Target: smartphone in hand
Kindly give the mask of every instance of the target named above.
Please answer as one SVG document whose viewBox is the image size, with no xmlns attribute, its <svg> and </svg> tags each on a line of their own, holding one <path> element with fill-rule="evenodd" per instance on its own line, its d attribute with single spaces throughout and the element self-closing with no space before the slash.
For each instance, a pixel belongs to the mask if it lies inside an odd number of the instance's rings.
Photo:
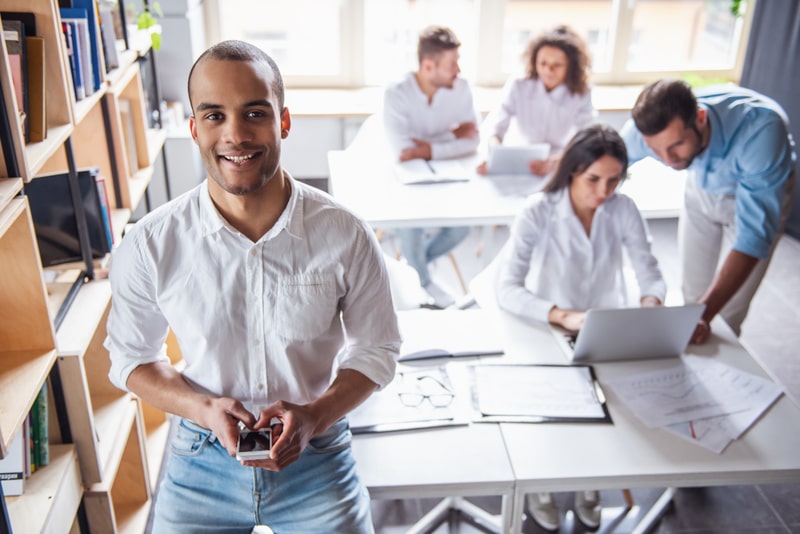
<svg viewBox="0 0 800 534">
<path fill-rule="evenodd" d="M 268 459 L 270 456 L 270 452 L 272 444 L 272 433 L 270 428 L 255 430 L 244 429 L 240 431 L 237 446 L 236 458 L 241 461 L 246 460 Z"/>
</svg>

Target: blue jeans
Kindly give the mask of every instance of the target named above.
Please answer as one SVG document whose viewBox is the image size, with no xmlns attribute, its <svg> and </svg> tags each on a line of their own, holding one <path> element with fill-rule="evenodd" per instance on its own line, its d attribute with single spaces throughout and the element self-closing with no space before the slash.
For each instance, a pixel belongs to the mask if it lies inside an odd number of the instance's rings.
<svg viewBox="0 0 800 534">
<path fill-rule="evenodd" d="M 234 533 L 249 534 L 255 525 L 267 525 L 276 533 L 373 533 L 369 497 L 357 474 L 350 448 L 350 434 L 346 419 L 340 420 L 323 435 L 312 439 L 297 461 L 279 472 L 243 466 L 226 451 L 211 432 L 185 419 L 181 419 L 171 446 L 165 477 L 158 489 L 152 533 Z"/>
<path fill-rule="evenodd" d="M 431 233 L 426 233 L 426 228 L 402 228 L 395 230 L 395 234 L 398 238 L 401 252 L 408 262 L 419 274 L 420 282 L 423 287 L 431 283 L 431 277 L 428 268 L 428 263 L 449 252 L 469 235 L 469 227 L 444 227 L 435 230 Z"/>
</svg>

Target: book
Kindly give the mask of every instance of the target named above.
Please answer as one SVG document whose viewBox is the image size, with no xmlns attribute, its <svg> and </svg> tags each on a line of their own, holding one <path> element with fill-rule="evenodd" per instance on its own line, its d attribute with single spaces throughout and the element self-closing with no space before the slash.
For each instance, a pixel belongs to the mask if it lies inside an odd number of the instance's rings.
<svg viewBox="0 0 800 534">
<path fill-rule="evenodd" d="M 28 119 L 30 142 L 39 142 L 44 140 L 47 134 L 46 115 L 46 85 L 45 46 L 44 38 L 35 36 L 26 38 L 28 81 L 28 94 L 29 108 Z"/>
<path fill-rule="evenodd" d="M 113 15 L 111 6 L 103 4 L 99 9 L 100 28 L 102 45 L 106 72 L 109 72 L 114 69 L 119 67 L 119 60 L 116 42 L 116 36 Z"/>
<path fill-rule="evenodd" d="M 25 136 L 26 143 L 29 139 L 29 130 L 27 118 L 28 112 L 28 104 L 27 97 L 28 93 L 27 72 L 27 59 L 25 49 L 26 44 L 24 27 L 22 22 L 14 20 L 2 20 L 3 38 L 6 44 L 16 103 Z"/>
<path fill-rule="evenodd" d="M 49 447 L 48 394 L 47 383 L 45 383 L 39 392 L 32 408 L 35 414 L 34 418 L 37 426 L 33 429 L 36 449 L 35 453 L 37 460 L 37 468 L 43 467 L 49 464 Z"/>
<path fill-rule="evenodd" d="M 62 30 L 64 34 L 66 51 L 69 59 L 70 69 L 72 77 L 76 102 L 82 100 L 86 97 L 81 73 L 80 58 L 78 50 L 76 34 L 77 30 L 72 23 L 62 21 Z"/>
<path fill-rule="evenodd" d="M 73 8 L 61 8 L 62 22 L 69 23 L 73 23 L 74 27 L 77 31 L 77 49 L 79 54 L 81 71 L 81 75 L 86 97 L 95 92 L 95 77 L 91 47 L 91 42 L 88 25 L 89 25 L 86 14 L 86 10 Z"/>
<path fill-rule="evenodd" d="M 109 251 L 113 248 L 114 241 L 113 236 L 113 230 L 111 218 L 111 214 L 108 194 L 104 178 L 99 173 L 96 177 L 96 181 L 100 203 L 102 217 Z"/>
<path fill-rule="evenodd" d="M 25 431 L 24 426 L 11 442 L 6 455 L 0 459 L 0 482 L 5 496 L 15 496 L 22 495 L 24 490 L 25 468 Z"/>
<path fill-rule="evenodd" d="M 124 147 L 126 152 L 129 169 L 129 176 L 134 175 L 139 169 L 138 156 L 136 144 L 135 131 L 132 112 L 132 105 L 130 100 L 125 98 L 119 98 L 118 103 L 120 118 L 125 145 Z"/>
<path fill-rule="evenodd" d="M 94 74 L 92 88 L 92 92 L 99 90 L 103 80 L 102 72 L 105 71 L 104 44 L 98 33 L 100 31 L 99 24 L 99 19 L 98 2 L 95 0 L 70 0 L 74 9 L 82 9 L 86 12 L 87 27 L 89 39 L 91 68 Z"/>
</svg>

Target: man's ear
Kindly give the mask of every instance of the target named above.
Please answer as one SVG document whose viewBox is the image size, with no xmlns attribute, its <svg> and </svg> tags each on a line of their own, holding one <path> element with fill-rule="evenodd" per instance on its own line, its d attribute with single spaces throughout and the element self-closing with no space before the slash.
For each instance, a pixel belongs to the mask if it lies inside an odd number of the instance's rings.
<svg viewBox="0 0 800 534">
<path fill-rule="evenodd" d="M 197 132 L 196 121 L 194 115 L 189 116 L 189 127 L 191 136 L 195 143 L 197 144 Z"/>
<path fill-rule="evenodd" d="M 281 138 L 284 139 L 288 137 L 289 132 L 291 128 L 291 117 L 288 108 L 284 107 L 281 113 L 280 119 L 281 127 Z"/>
<path fill-rule="evenodd" d="M 698 107 L 696 118 L 698 128 L 706 125 L 707 119 L 707 109 L 703 107 Z"/>
</svg>

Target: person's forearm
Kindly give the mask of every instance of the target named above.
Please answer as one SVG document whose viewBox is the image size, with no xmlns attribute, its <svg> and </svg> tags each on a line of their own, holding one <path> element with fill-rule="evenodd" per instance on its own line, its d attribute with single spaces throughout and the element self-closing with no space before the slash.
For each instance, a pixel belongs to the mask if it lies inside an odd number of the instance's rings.
<svg viewBox="0 0 800 534">
<path fill-rule="evenodd" d="M 184 417 L 204 426 L 199 415 L 210 402 L 210 398 L 192 389 L 180 373 L 169 364 L 162 362 L 140 365 L 130 374 L 126 384 L 128 389 L 153 406 L 163 411 L 175 414 Z"/>
<path fill-rule="evenodd" d="M 349 369 L 341 369 L 335 380 L 322 396 L 306 405 L 315 415 L 317 422 L 313 435 L 319 435 L 325 431 L 338 420 L 362 403 L 377 389 L 378 385 L 360 372 Z"/>
<path fill-rule="evenodd" d="M 702 317 L 705 321 L 710 322 L 744 283 L 755 267 L 759 259 L 735 250 L 731 250 L 711 285 L 700 300 L 706 307 Z"/>
</svg>

